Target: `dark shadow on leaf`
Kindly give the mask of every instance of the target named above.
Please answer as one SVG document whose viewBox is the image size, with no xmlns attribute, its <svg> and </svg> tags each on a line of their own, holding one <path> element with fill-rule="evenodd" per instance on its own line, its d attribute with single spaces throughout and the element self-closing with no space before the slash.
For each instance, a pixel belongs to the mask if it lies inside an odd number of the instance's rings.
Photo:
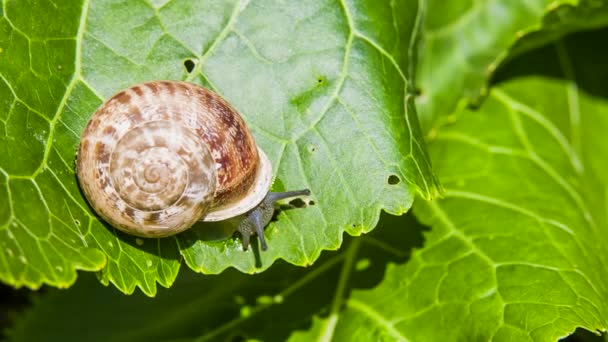
<svg viewBox="0 0 608 342">
<path fill-rule="evenodd" d="M 10 326 L 11 326 L 19 319 L 19 315 L 32 303 L 32 297 L 42 294 L 47 292 L 45 288 L 35 292 L 24 288 L 18 289 L 0 283 L 0 341 L 4 341 L 6 337 L 5 334 Z"/>
<path fill-rule="evenodd" d="M 603 335 L 599 334 L 595 334 L 589 331 L 582 329 L 578 328 L 573 334 L 559 341 L 562 342 L 604 342 L 606 341 Z"/>
<path fill-rule="evenodd" d="M 236 231 L 237 226 L 237 222 L 232 220 L 225 220 L 227 221 L 213 222 L 199 222 L 195 223 L 192 227 L 188 229 L 192 232 L 196 232 L 197 237 L 201 240 L 210 242 L 215 241 L 224 241 L 231 238 Z"/>
<path fill-rule="evenodd" d="M 346 237 L 342 249 L 336 252 L 327 251 L 309 268 L 297 267 L 278 260 L 269 270 L 257 275 L 248 275 L 229 268 L 220 275 L 201 276 L 183 266 L 175 283 L 170 289 L 159 289 L 156 298 L 149 298 L 138 291 L 130 296 L 123 295 L 114 286 L 102 286 L 94 275 L 83 273 L 74 287 L 67 290 L 50 289 L 49 293 L 34 305 L 34 311 L 23 320 L 18 332 L 23 340 L 35 340 L 43 330 L 45 340 L 78 341 L 85 335 L 89 341 L 126 340 L 134 341 L 194 339 L 201 337 L 207 340 L 230 340 L 234 338 L 254 338 L 266 341 L 285 341 L 293 331 L 310 328 L 313 315 L 326 317 L 335 294 L 346 253 L 354 241 L 359 241 L 359 246 L 345 291 L 346 298 L 354 290 L 375 287 L 383 278 L 388 263 L 401 263 L 407 261 L 413 248 L 422 246 L 425 227 L 417 223 L 411 215 L 398 217 L 382 214 L 379 224 L 372 233 L 359 237 Z M 82 315 L 82 308 L 96 308 Z M 52 329 L 42 329 L 38 327 L 52 327 Z"/>
<path fill-rule="evenodd" d="M 203 241 L 207 244 L 221 249 L 226 248 L 226 244 L 231 243 L 242 244 L 241 234 L 236 231 L 242 217 L 235 218 L 218 222 L 198 222 L 188 230 L 182 233 L 180 241 L 182 248 L 190 247 L 198 241 Z M 251 244 L 248 250 L 242 253 L 253 253 L 255 261 L 255 267 L 259 268 L 263 267 L 260 254 L 261 250 L 260 244 L 256 234 L 251 237 Z M 283 211 L 302 208 L 307 206 L 306 202 L 299 200 L 304 205 L 300 207 L 292 204 L 292 203 L 277 205 L 274 213 L 271 222 L 277 222 L 279 213 Z"/>
<path fill-rule="evenodd" d="M 296 271 L 302 275 L 293 279 L 289 275 L 293 268 L 281 261 L 276 263 L 269 271 L 264 272 L 259 278 L 285 277 L 296 283 L 312 273 L 319 272 L 318 276 L 305 287 L 292 293 L 282 304 L 271 305 L 262 313 L 263 317 L 253 317 L 236 328 L 242 335 L 252 338 L 273 341 L 283 341 L 295 330 L 308 330 L 312 323 L 311 317 L 315 315 L 325 317 L 329 314 L 329 308 L 334 297 L 344 260 L 335 261 L 339 258 L 343 258 L 350 245 L 356 240 L 361 240 L 345 292 L 346 299 L 353 290 L 374 288 L 383 280 L 387 265 L 391 263 L 402 263 L 408 260 L 413 249 L 421 247 L 424 241 L 423 234 L 428 228 L 419 224 L 412 215 L 394 216 L 382 213 L 379 224 L 370 234 L 359 237 L 346 236 L 340 252 L 325 252 L 308 271 Z"/>
<path fill-rule="evenodd" d="M 561 39 L 561 43 L 568 54 L 569 64 L 575 68 L 574 72 L 579 89 L 596 96 L 608 98 L 608 89 L 605 85 L 608 74 L 608 70 L 605 66 L 608 53 L 608 44 L 597 44 L 605 40 L 608 35 L 608 28 L 593 31 L 574 33 Z M 557 79 L 567 79 L 561 64 L 556 43 L 551 43 L 525 53 L 503 64 L 495 73 L 491 83 L 496 84 L 515 78 L 533 75 L 542 76 Z"/>
</svg>

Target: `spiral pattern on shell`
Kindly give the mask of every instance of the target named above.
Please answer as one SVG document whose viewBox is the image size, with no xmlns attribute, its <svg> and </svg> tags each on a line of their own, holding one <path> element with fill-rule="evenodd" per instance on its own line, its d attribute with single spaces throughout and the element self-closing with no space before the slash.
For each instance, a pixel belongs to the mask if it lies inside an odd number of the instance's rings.
<svg viewBox="0 0 608 342">
<path fill-rule="evenodd" d="M 132 234 L 148 237 L 159 237 L 171 235 L 188 228 L 215 208 L 228 207 L 231 202 L 252 192 L 251 188 L 269 188 L 267 177 L 258 182 L 260 170 L 258 148 L 240 115 L 220 96 L 196 85 L 184 82 L 158 81 L 134 86 L 118 93 L 103 104 L 93 115 L 83 133 L 77 157 L 77 173 L 80 185 L 91 206 L 102 218 L 115 227 Z"/>
</svg>

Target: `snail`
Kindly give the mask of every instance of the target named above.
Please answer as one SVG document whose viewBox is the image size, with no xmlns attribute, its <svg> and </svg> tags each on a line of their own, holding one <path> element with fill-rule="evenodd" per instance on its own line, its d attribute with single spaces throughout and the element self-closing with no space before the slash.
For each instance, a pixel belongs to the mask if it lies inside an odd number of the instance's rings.
<svg viewBox="0 0 608 342">
<path fill-rule="evenodd" d="M 117 93 L 99 107 L 90 119 L 81 137 L 76 159 L 76 172 L 80 188 L 94 211 L 111 226 L 133 235 L 144 237 L 166 237 L 186 230 L 198 221 L 221 221 L 236 217 L 240 219 L 237 229 L 241 234 L 244 250 L 248 248 L 251 235 L 257 234 L 263 251 L 267 249 L 263 230 L 273 217 L 275 201 L 291 197 L 311 195 L 309 190 L 270 192 L 272 177 L 272 166 L 266 154 L 259 148 L 241 116 L 230 104 L 217 94 L 196 84 L 174 81 L 154 81 L 133 86 Z"/>
</svg>

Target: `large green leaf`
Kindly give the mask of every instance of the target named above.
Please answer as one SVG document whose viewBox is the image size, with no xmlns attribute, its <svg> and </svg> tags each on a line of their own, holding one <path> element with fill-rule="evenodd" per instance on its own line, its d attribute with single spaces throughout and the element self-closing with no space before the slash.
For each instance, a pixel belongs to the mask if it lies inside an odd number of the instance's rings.
<svg viewBox="0 0 608 342">
<path fill-rule="evenodd" d="M 415 253 L 407 264 L 389 267 L 383 282 L 373 290 L 355 291 L 346 302 L 346 308 L 338 317 L 333 335 L 337 340 L 464 341 L 554 341 L 581 327 L 594 331 L 608 329 L 608 234 L 608 140 L 604 137 L 608 127 L 608 100 L 580 89 L 590 85 L 581 83 L 568 51 L 581 52 L 576 64 L 583 66 L 580 76 L 604 75 L 608 69 L 604 59 L 599 65 L 591 62 L 601 58 L 586 58 L 591 50 L 598 52 L 597 39 L 606 36 L 604 31 L 590 40 L 586 50 L 575 44 L 568 48 L 560 42 L 556 49 L 544 50 L 540 63 L 561 64 L 566 80 L 540 76 L 529 76 L 511 80 L 493 89 L 479 110 L 463 110 L 450 116 L 449 122 L 441 126 L 429 147 L 432 160 L 446 191 L 445 199 L 431 202 L 417 201 L 413 211 L 422 222 L 431 226 L 423 248 Z M 317 320 L 304 337 L 317 336 L 330 317 Z M 520 62 L 534 72 L 537 64 L 528 58 Z"/>
<path fill-rule="evenodd" d="M 74 283 L 77 269 L 100 270 L 103 283 L 113 282 L 121 291 L 131 293 L 137 285 L 148 295 L 156 293 L 156 282 L 168 287 L 175 279 L 182 256 L 193 270 L 215 274 L 231 266 L 248 273 L 263 271 L 279 258 L 300 266 L 313 263 L 322 250 L 339 248 L 344 231 L 356 236 L 374 228 L 381 209 L 397 214 L 408 210 L 416 193 L 429 199 L 438 187 L 427 160 L 411 98 L 406 99 L 409 66 L 407 46 L 414 45 L 419 14 L 417 2 L 329 1 L 284 2 L 276 0 L 236 1 L 91 1 L 57 4 L 51 1 L 4 1 L 0 18 L 0 218 L 0 279 L 16 286 L 37 287 L 44 283 L 65 287 Z M 118 233 L 98 221 L 79 193 L 73 169 L 75 150 L 85 123 L 98 105 L 115 92 L 134 83 L 155 79 L 184 79 L 207 85 L 228 99 L 245 116 L 259 144 L 272 160 L 279 183 L 288 189 L 311 188 L 314 207 L 283 211 L 268 229 L 269 251 L 260 254 L 242 251 L 240 240 L 225 236 L 217 242 L 202 226 L 171 239 L 141 239 Z"/>
<path fill-rule="evenodd" d="M 436 127 L 461 103 L 465 105 L 471 102 L 477 104 L 487 93 L 488 80 L 503 61 L 510 57 L 574 31 L 599 27 L 608 23 L 608 0 L 534 0 L 518 1 L 474 0 L 460 1 L 428 0 L 424 29 L 424 42 L 417 70 L 416 85 L 420 93 L 416 101 L 423 132 L 433 135 Z"/>
<path fill-rule="evenodd" d="M 285 341 L 294 330 L 308 328 L 313 315 L 319 312 L 339 310 L 342 301 L 352 288 L 371 288 L 383 278 L 387 262 L 404 262 L 411 248 L 422 243 L 421 226 L 415 223 L 411 215 L 399 217 L 383 215 L 376 229 L 370 234 L 360 238 L 349 238 L 339 253 L 325 253 L 311 268 L 297 268 L 280 261 L 264 274 L 251 276 L 230 269 L 220 275 L 203 276 L 189 272 L 181 272 L 174 285 L 168 290 L 161 289 L 155 298 L 148 298 L 139 293 L 127 297 L 112 287 L 104 287 L 91 277 L 83 277 L 69 290 L 51 290 L 34 301 L 33 306 L 25 311 L 8 334 L 11 341 L 83 341 L 150 341 L 167 340 L 232 341 L 253 338 L 265 341 Z"/>
</svg>

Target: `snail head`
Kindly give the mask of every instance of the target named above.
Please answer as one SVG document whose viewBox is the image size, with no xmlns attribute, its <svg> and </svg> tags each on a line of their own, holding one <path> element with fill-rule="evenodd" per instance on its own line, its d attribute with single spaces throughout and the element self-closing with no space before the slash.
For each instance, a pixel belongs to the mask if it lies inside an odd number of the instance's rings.
<svg viewBox="0 0 608 342">
<path fill-rule="evenodd" d="M 306 189 L 304 190 L 282 192 L 269 192 L 258 206 L 245 214 L 237 229 L 242 236 L 243 246 L 246 251 L 249 247 L 251 234 L 252 235 L 256 233 L 259 239 L 261 248 L 264 251 L 268 249 L 264 234 L 264 228 L 268 225 L 271 220 L 275 210 L 274 204 L 280 200 L 300 196 L 306 196 L 310 195 L 310 190 Z"/>
</svg>

